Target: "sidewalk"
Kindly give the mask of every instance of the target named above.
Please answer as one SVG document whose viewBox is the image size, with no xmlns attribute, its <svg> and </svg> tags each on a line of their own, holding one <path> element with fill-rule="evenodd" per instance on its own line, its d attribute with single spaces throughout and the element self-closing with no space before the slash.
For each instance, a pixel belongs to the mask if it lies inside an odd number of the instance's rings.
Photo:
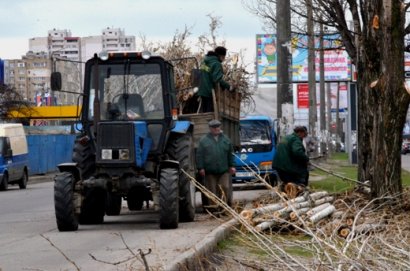
<svg viewBox="0 0 410 271">
<path fill-rule="evenodd" d="M 53 182 L 54 180 L 55 175 L 59 172 L 57 171 L 53 172 L 49 172 L 45 174 L 43 174 L 29 175 L 28 180 L 28 185 L 33 184 L 47 182 Z"/>
</svg>

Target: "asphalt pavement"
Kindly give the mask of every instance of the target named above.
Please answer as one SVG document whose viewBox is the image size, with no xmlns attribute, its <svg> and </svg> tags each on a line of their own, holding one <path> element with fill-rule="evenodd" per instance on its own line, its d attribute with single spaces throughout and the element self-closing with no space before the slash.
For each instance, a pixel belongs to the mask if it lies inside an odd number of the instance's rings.
<svg viewBox="0 0 410 271">
<path fill-rule="evenodd" d="M 230 234 L 233 229 L 239 222 L 235 219 L 224 218 L 219 226 L 205 236 L 202 240 L 186 251 L 182 253 L 166 266 L 164 270 L 170 271 L 185 270 L 192 270 L 196 265 L 198 260 L 207 255 L 213 252 L 216 247 L 217 243 L 226 238 Z M 50 182 L 54 181 L 54 176 L 59 172 L 51 172 L 46 174 L 34 175 L 29 176 L 29 180 L 28 185 L 37 183 Z M 266 192 L 267 194 L 267 190 L 261 190 L 260 193 L 251 193 L 247 196 L 245 196 L 245 201 L 251 201 L 256 199 Z M 246 187 L 242 187 L 238 186 L 233 190 L 246 190 Z M 237 193 L 247 193 L 244 191 L 238 191 Z"/>
</svg>

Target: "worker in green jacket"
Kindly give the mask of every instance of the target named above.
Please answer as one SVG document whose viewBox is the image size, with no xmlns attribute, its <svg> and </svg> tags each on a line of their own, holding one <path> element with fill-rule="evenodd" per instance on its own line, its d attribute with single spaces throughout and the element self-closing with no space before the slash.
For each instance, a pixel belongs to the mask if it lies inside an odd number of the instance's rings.
<svg viewBox="0 0 410 271">
<path fill-rule="evenodd" d="M 196 164 L 200 176 L 204 177 L 204 184 L 207 189 L 231 206 L 232 202 L 232 188 L 231 175 L 235 173 L 233 146 L 229 138 L 222 133 L 221 128 L 221 122 L 217 120 L 213 120 L 209 122 L 210 132 L 201 138 L 199 142 L 196 154 Z M 206 206 L 203 207 L 207 209 Z"/>
<path fill-rule="evenodd" d="M 306 153 L 305 148 L 303 144 L 303 139 L 308 135 L 306 126 L 298 126 L 294 128 L 294 132 L 290 135 L 285 136 L 277 146 L 276 154 L 274 158 L 272 166 L 278 173 L 279 177 L 284 184 L 291 182 L 299 185 L 308 186 L 308 165 L 309 159 Z"/>
<path fill-rule="evenodd" d="M 209 51 L 203 60 L 200 67 L 201 74 L 201 78 L 199 87 L 197 95 L 201 98 L 202 112 L 210 112 L 214 111 L 213 104 L 212 91 L 218 84 L 222 89 L 231 90 L 232 92 L 233 88 L 230 84 L 223 80 L 223 70 L 222 63 L 225 59 L 227 51 L 225 47 L 220 46 L 216 47 L 214 51 Z"/>
</svg>

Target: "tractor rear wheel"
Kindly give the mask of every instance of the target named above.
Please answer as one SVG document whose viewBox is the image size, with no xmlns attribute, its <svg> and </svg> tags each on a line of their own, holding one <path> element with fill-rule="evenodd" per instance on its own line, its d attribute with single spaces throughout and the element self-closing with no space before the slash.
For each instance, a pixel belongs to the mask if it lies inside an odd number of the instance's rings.
<svg viewBox="0 0 410 271">
<path fill-rule="evenodd" d="M 178 169 L 174 168 L 162 168 L 160 174 L 160 197 L 159 201 L 160 207 L 160 229 L 174 229 L 178 227 L 179 215 L 178 209 L 179 203 L 178 178 Z"/>
<path fill-rule="evenodd" d="M 75 144 L 73 150 L 72 161 L 76 163 L 81 175 L 81 179 L 87 179 L 92 176 L 92 175 L 95 171 L 95 153 L 92 148 L 92 146 L 90 142 L 86 142 L 85 144 L 80 143 L 80 139 L 84 136 L 80 136 L 75 140 Z"/>
<path fill-rule="evenodd" d="M 106 207 L 105 211 L 106 215 L 111 216 L 117 216 L 121 213 L 122 205 L 122 197 L 111 192 L 108 192 L 107 195 L 106 203 Z"/>
<path fill-rule="evenodd" d="M 100 188 L 85 188 L 84 195 L 84 199 L 81 208 L 81 212 L 79 216 L 79 224 L 99 224 L 103 223 L 104 219 L 105 211 L 106 191 Z"/>
<path fill-rule="evenodd" d="M 144 188 L 142 187 L 134 187 L 128 192 L 127 199 L 127 205 L 129 210 L 134 211 L 138 211 L 142 209 L 144 201 L 144 192 L 147 193 L 149 193 L 149 191 L 144 191 Z"/>
<path fill-rule="evenodd" d="M 170 143 L 168 146 L 167 151 L 168 156 L 173 160 L 179 161 L 180 167 L 191 176 L 195 177 L 195 164 L 194 145 L 193 138 L 191 132 L 184 135 L 171 138 Z M 195 215 L 195 187 L 189 177 L 184 172 L 180 171 L 179 178 L 179 193 L 180 197 L 179 208 L 179 218 L 181 222 L 193 222 Z"/>
<path fill-rule="evenodd" d="M 75 213 L 74 196 L 74 179 L 71 173 L 67 172 L 62 172 L 55 177 L 54 190 L 54 197 L 55 211 L 57 226 L 59 231 L 76 231 L 78 228 L 78 218 Z"/>
</svg>

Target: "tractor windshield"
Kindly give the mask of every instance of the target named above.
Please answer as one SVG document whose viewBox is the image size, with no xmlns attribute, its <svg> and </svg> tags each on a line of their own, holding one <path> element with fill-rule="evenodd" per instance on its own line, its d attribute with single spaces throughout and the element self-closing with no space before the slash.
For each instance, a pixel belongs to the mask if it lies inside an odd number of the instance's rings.
<svg viewBox="0 0 410 271">
<path fill-rule="evenodd" d="M 128 120 L 151 119 L 161 119 L 164 117 L 163 94 L 161 80 L 161 74 L 160 65 L 155 63 L 144 64 L 140 63 L 127 63 L 112 64 L 114 63 L 99 64 L 99 86 L 98 84 L 99 93 L 101 120 Z M 89 118 L 93 119 L 93 109 L 95 90 L 93 79 L 91 79 L 89 106 Z"/>
</svg>

